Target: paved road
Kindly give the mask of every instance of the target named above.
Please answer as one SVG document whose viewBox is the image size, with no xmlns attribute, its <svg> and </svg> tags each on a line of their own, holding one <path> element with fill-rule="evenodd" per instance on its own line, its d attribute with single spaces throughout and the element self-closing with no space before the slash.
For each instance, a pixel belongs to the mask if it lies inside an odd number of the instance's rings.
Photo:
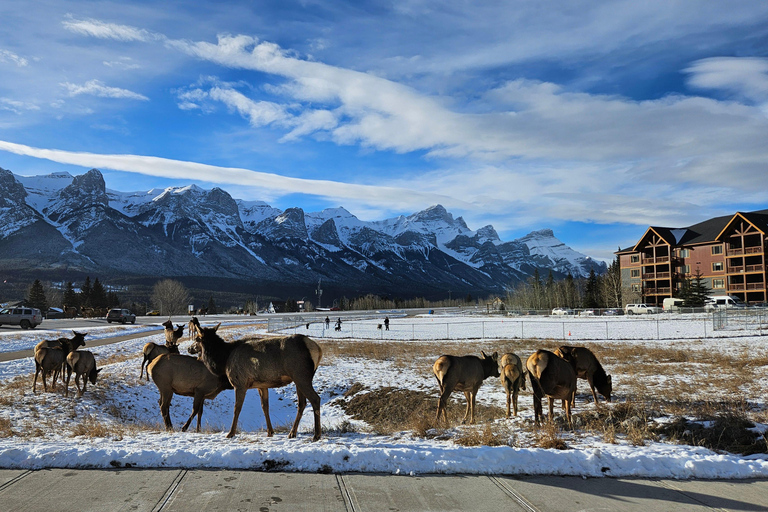
<svg viewBox="0 0 768 512">
<path fill-rule="evenodd" d="M 487 511 L 491 512 L 580 511 L 591 510 L 657 512 L 729 510 L 740 511 L 768 511 L 768 480 L 726 481 L 678 481 L 674 480 L 561 477 L 452 476 L 444 475 L 402 476 L 367 474 L 316 474 L 214 470 L 142 469 L 89 470 L 51 469 L 31 471 L 0 469 L 0 508 L 4 511 L 76 510 L 81 511 L 225 511 L 244 510 L 264 512 L 295 511 Z"/>
</svg>

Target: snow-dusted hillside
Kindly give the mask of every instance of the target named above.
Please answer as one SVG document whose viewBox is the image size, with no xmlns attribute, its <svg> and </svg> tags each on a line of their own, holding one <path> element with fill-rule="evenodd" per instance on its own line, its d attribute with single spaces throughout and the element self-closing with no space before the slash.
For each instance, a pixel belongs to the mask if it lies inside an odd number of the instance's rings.
<svg viewBox="0 0 768 512">
<path fill-rule="evenodd" d="M 130 192 L 107 190 L 101 172 L 95 169 L 76 177 L 64 172 L 44 176 L 20 177 L 0 168 L 0 190 L 9 206 L 0 212 L 0 220 L 5 227 L 0 240 L 8 252 L 47 267 L 65 262 L 88 271 L 129 273 L 139 275 L 162 275 L 180 271 L 189 276 L 214 276 L 293 283 L 311 283 L 320 279 L 361 292 L 445 294 L 445 290 L 476 293 L 495 293 L 538 270 L 540 274 L 587 276 L 592 269 L 601 274 L 606 266 L 560 243 L 551 230 L 534 231 L 521 239 L 503 242 L 490 224 L 473 231 L 461 217 L 456 218 L 439 204 L 413 214 L 379 221 L 362 221 L 342 207 L 307 213 L 300 208 L 276 209 L 264 202 L 236 200 L 220 188 L 206 190 L 194 185 Z M 37 237 L 50 248 L 41 255 L 20 243 L 22 233 L 34 224 Z"/>
</svg>

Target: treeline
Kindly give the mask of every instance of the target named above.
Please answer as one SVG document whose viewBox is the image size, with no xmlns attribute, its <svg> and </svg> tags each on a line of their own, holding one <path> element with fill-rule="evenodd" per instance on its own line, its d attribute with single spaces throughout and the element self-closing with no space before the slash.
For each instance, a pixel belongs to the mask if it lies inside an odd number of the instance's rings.
<svg viewBox="0 0 768 512">
<path fill-rule="evenodd" d="M 106 309 L 120 305 L 119 296 L 114 292 L 106 290 L 97 277 L 92 283 L 89 275 L 79 290 L 75 289 L 72 282 L 67 282 L 62 292 L 49 287 L 47 291 L 39 279 L 36 279 L 30 287 L 25 301 L 26 305 L 39 309 L 44 312 L 50 307 L 73 308 L 80 309 L 85 307 Z"/>
<path fill-rule="evenodd" d="M 576 279 L 570 274 L 564 279 L 555 281 L 551 270 L 546 278 L 542 279 L 537 271 L 527 280 L 510 289 L 503 301 L 507 309 L 524 309 L 547 310 L 559 307 L 596 309 L 601 308 L 622 308 L 622 288 L 620 267 L 618 257 L 609 267 L 607 273 L 598 277 L 592 269 L 588 278 Z"/>
</svg>

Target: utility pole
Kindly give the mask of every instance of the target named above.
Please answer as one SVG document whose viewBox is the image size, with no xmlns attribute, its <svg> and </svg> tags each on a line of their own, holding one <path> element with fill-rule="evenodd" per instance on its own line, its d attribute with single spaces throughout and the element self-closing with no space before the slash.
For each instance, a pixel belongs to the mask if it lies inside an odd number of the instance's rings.
<svg viewBox="0 0 768 512">
<path fill-rule="evenodd" d="M 320 308 L 321 306 L 321 299 L 323 291 L 321 287 L 321 279 L 319 279 L 318 284 L 316 291 L 317 299 L 317 307 Z"/>
</svg>

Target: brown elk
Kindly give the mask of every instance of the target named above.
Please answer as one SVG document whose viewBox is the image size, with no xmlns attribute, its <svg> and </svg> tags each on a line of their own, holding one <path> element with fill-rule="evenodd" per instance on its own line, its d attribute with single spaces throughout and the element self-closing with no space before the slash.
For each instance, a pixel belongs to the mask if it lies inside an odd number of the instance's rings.
<svg viewBox="0 0 768 512">
<path fill-rule="evenodd" d="M 143 355 L 143 359 L 141 365 L 140 380 L 144 374 L 144 368 L 152 361 L 161 355 L 172 353 L 179 354 L 178 343 L 183 335 L 183 325 L 178 325 L 174 331 L 172 320 L 170 319 L 163 323 L 166 341 L 165 345 L 161 345 L 151 342 L 145 344 L 142 351 Z M 146 378 L 148 381 L 150 376 L 147 371 Z M 190 337 L 192 333 L 190 329 Z"/>
<path fill-rule="evenodd" d="M 462 423 L 466 422 L 468 417 L 472 425 L 475 421 L 475 408 L 477 391 L 485 379 L 491 376 L 499 377 L 498 358 L 498 353 L 494 352 L 490 357 L 481 351 L 482 358 L 473 355 L 465 356 L 441 355 L 433 365 L 433 372 L 439 384 L 440 394 L 436 417 L 436 421 L 439 425 L 441 413 L 446 424 L 448 423 L 446 408 L 448 399 L 453 391 L 463 391 L 467 402 L 466 410 Z"/>
<path fill-rule="evenodd" d="M 596 406 L 598 403 L 598 397 L 596 391 L 603 395 L 609 403 L 611 402 L 612 386 L 612 376 L 607 374 L 598 360 L 592 351 L 585 347 L 561 346 L 553 352 L 571 363 L 576 373 L 577 377 L 588 381 Z"/>
<path fill-rule="evenodd" d="M 147 370 L 157 387 L 160 394 L 159 404 L 161 413 L 167 430 L 173 430 L 170 414 L 170 405 L 174 394 L 194 397 L 192 412 L 187 421 L 182 428 L 182 432 L 187 430 L 193 418 L 197 415 L 197 426 L 196 431 L 200 432 L 203 409 L 205 399 L 214 399 L 223 389 L 233 389 L 226 377 L 219 377 L 210 372 L 204 363 L 193 357 L 169 353 L 156 358 L 148 365 Z"/>
<path fill-rule="evenodd" d="M 540 420 L 543 416 L 541 399 L 546 395 L 549 399 L 549 418 L 551 422 L 553 415 L 553 403 L 555 399 L 562 399 L 567 421 L 571 425 L 571 410 L 574 399 L 576 387 L 576 373 L 569 362 L 547 350 L 538 350 L 527 359 L 526 368 L 529 374 L 532 387 L 536 426 L 540 425 Z"/>
<path fill-rule="evenodd" d="M 525 382 L 525 372 L 522 361 L 515 353 L 504 353 L 501 359 L 501 371 L 500 380 L 506 392 L 506 418 L 510 418 L 510 406 L 513 406 L 515 417 L 518 413 L 518 402 L 519 388 L 526 389 Z"/>
<path fill-rule="evenodd" d="M 86 389 L 88 380 L 95 385 L 98 375 L 102 369 L 97 369 L 95 359 L 93 353 L 89 351 L 72 351 L 66 356 L 67 368 L 67 372 L 65 390 L 65 396 L 68 396 L 68 388 L 72 372 L 75 372 L 75 383 L 78 390 L 78 397 L 82 397 Z M 79 378 L 83 376 L 83 386 L 80 390 Z"/>
<path fill-rule="evenodd" d="M 307 336 L 296 334 L 291 336 L 261 339 L 247 338 L 228 343 L 221 339 L 216 332 L 221 324 L 211 328 L 202 328 L 196 318 L 193 317 L 196 340 L 199 345 L 201 359 L 212 373 L 220 377 L 226 377 L 234 388 L 235 394 L 235 405 L 232 425 L 227 437 L 231 438 L 236 434 L 238 418 L 248 389 L 258 388 L 267 426 L 267 435 L 272 436 L 274 432 L 269 415 L 269 388 L 281 387 L 293 382 L 296 386 L 298 405 L 297 416 L 287 437 L 292 438 L 296 437 L 299 424 L 308 399 L 312 406 L 314 415 L 314 432 L 313 441 L 318 441 L 321 435 L 320 422 L 320 397 L 313 388 L 312 381 L 322 356 L 322 350 L 319 345 Z"/>
<path fill-rule="evenodd" d="M 42 372 L 42 376 L 44 389 L 47 393 L 47 389 L 46 376 L 53 371 L 52 388 L 55 389 L 59 373 L 62 377 L 62 381 L 64 381 L 64 374 L 67 355 L 72 351 L 77 350 L 78 347 L 85 346 L 85 342 L 84 338 L 88 333 L 80 333 L 73 331 L 73 338 L 59 338 L 56 340 L 44 340 L 35 345 L 34 356 L 36 367 L 35 379 L 33 383 L 33 392 L 36 392 L 36 382 L 39 374 Z"/>
</svg>

